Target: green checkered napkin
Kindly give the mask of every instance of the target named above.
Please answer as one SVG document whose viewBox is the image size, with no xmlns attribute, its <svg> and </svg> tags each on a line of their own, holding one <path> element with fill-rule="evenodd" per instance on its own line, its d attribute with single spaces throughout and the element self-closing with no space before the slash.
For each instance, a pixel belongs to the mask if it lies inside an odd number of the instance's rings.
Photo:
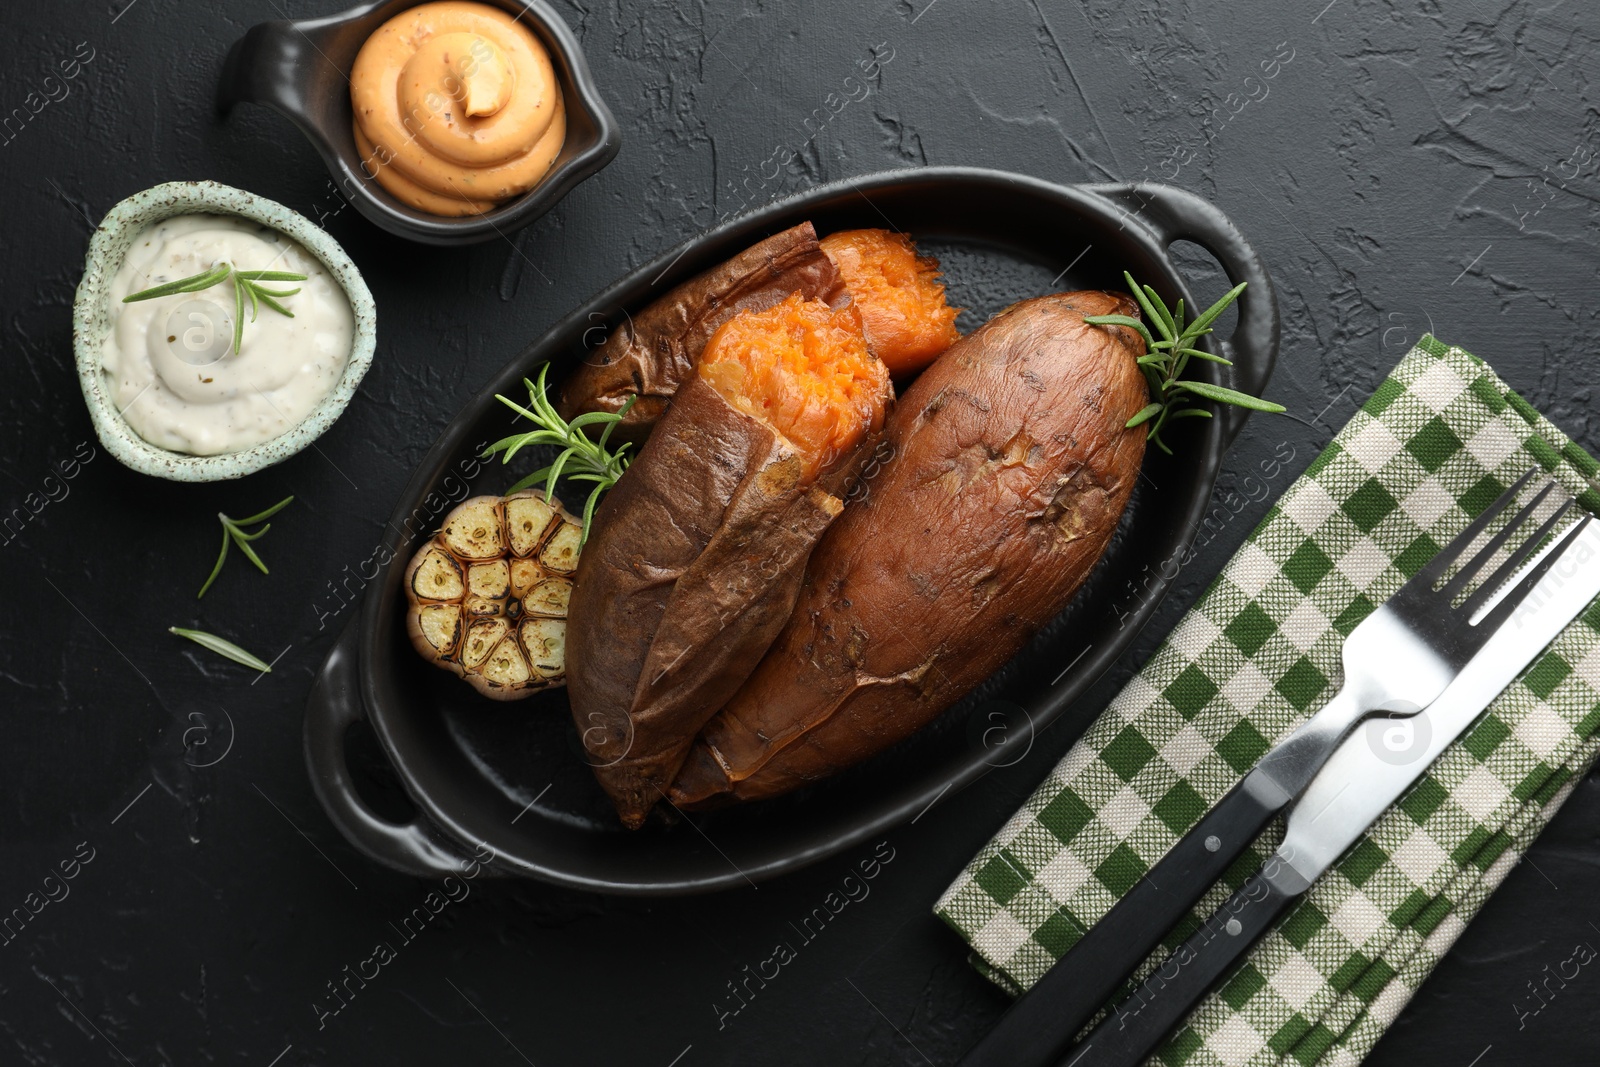
<svg viewBox="0 0 1600 1067">
<path fill-rule="evenodd" d="M 1334 694 L 1343 637 L 1524 471 L 1542 466 L 1591 512 L 1600 512 L 1596 463 L 1475 357 L 1425 336 L 1272 510 L 1168 639 L 1025 805 L 944 894 L 935 911 L 971 944 L 978 967 L 1012 993 L 1028 987 L 1279 740 Z M 1574 787 L 1600 746 L 1600 609 L 1597 605 L 1575 622 L 1549 648 L 1253 949 L 1235 975 L 1200 1005 L 1152 1061 L 1172 1065 L 1357 1065 Z M 1281 823 L 1212 890 L 1138 977 L 1194 930 L 1278 844 Z"/>
</svg>

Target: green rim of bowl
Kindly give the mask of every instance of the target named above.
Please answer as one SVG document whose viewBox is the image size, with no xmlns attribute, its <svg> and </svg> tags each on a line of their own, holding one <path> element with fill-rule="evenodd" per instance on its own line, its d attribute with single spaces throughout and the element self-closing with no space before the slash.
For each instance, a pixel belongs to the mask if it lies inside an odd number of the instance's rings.
<svg viewBox="0 0 1600 1067">
<path fill-rule="evenodd" d="M 241 478 L 295 455 L 327 430 L 343 412 L 370 366 L 376 343 L 376 310 L 372 295 L 351 259 L 326 232 L 286 206 L 252 193 L 211 181 L 187 181 L 161 184 L 123 199 L 108 212 L 90 241 L 83 277 L 76 291 L 73 311 L 74 355 L 82 391 L 99 441 L 121 463 L 141 473 L 177 481 L 204 482 Z M 139 233 L 152 224 L 179 215 L 196 213 L 232 215 L 263 223 L 297 242 L 327 268 L 344 290 L 353 312 L 352 350 L 339 384 L 308 417 L 281 435 L 241 451 L 208 456 L 195 456 L 158 447 L 140 437 L 121 415 L 110 396 L 99 359 L 110 328 L 109 285 Z"/>
</svg>

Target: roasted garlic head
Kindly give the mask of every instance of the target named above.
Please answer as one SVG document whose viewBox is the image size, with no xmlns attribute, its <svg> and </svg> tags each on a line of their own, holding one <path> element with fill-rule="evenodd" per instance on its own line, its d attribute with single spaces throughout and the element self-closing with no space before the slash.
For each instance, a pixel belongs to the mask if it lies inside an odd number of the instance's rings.
<svg viewBox="0 0 1600 1067">
<path fill-rule="evenodd" d="M 408 602 L 407 631 L 417 651 L 429 661 L 460 676 L 481 693 L 495 700 L 516 700 L 565 682 L 566 615 L 582 540 L 580 523 L 557 500 L 531 488 L 507 497 L 481 496 L 464 501 L 447 515 L 437 535 L 419 550 L 404 574 Z"/>
</svg>

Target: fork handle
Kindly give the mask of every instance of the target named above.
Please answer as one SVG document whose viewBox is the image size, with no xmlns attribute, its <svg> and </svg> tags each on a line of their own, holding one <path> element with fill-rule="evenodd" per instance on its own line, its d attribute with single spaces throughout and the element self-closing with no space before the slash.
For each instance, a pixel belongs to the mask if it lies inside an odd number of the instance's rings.
<svg viewBox="0 0 1600 1067">
<path fill-rule="evenodd" d="M 1255 769 L 1221 800 L 1028 991 L 1018 999 L 996 1025 L 960 1060 L 960 1067 L 1024 1067 L 1054 1063 L 1067 1051 L 1074 1037 L 1257 836 L 1290 799 L 1267 775 Z"/>
<path fill-rule="evenodd" d="M 1069 1051 L 1071 1067 L 1136 1067 L 1146 1061 L 1165 1038 L 1306 888 L 1288 871 L 1289 878 L 1278 880 L 1269 872 L 1283 869 L 1270 860 L 1268 867 L 1258 871 L 1212 915 L 1210 919 L 1086 1036 L 1082 1043 Z"/>
</svg>

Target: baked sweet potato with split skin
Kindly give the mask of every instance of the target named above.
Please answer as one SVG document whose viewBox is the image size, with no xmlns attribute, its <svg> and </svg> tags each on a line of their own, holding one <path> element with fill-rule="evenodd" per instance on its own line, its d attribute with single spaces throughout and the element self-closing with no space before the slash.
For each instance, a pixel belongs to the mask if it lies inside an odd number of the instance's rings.
<svg viewBox="0 0 1600 1067">
<path fill-rule="evenodd" d="M 569 610 L 568 681 L 574 718 L 596 774 L 626 825 L 637 828 L 666 791 L 702 725 L 738 688 L 790 615 L 811 550 L 842 506 L 822 483 L 847 464 L 862 441 L 881 427 L 889 394 L 888 371 L 867 351 L 854 309 L 834 310 L 794 295 L 775 307 L 734 317 L 712 338 L 696 371 L 657 425 L 636 461 L 601 503 L 581 557 Z"/>
<path fill-rule="evenodd" d="M 703 732 L 670 791 L 673 803 L 690 808 L 774 796 L 841 770 L 897 743 L 939 715 L 1005 663 L 1070 600 L 1106 548 L 1139 475 L 1147 430 L 1123 425 L 1147 403 L 1147 388 L 1135 361 L 1145 350 L 1133 329 L 1084 324 L 1084 315 L 1139 314 L 1128 297 L 1099 291 L 1044 296 L 1014 305 L 945 352 L 900 398 L 882 436 L 894 455 L 814 549 L 795 613 L 752 675 Z"/>
<path fill-rule="evenodd" d="M 822 251 L 812 224 L 805 222 L 763 240 L 721 264 L 677 286 L 611 331 L 607 339 L 566 378 L 556 407 L 566 420 L 591 411 L 619 412 L 632 395 L 639 398 L 613 433 L 618 440 L 642 441 L 691 374 L 713 332 L 740 312 L 765 310 L 794 293 L 835 306 L 848 301 L 844 285 L 831 260 Z"/>
<path fill-rule="evenodd" d="M 640 396 L 613 434 L 622 440 L 642 441 L 682 385 L 687 382 L 711 335 L 740 312 L 765 310 L 794 294 L 838 308 L 848 302 L 856 307 L 869 349 L 896 375 L 906 377 L 921 369 L 960 336 L 953 324 L 958 311 L 947 306 L 936 259 L 918 255 L 909 236 L 880 229 L 842 231 L 819 241 L 808 221 L 765 240 L 719 266 L 679 286 L 618 327 L 564 382 L 557 408 L 566 419 L 591 411 L 619 411 L 632 395 Z"/>
</svg>

